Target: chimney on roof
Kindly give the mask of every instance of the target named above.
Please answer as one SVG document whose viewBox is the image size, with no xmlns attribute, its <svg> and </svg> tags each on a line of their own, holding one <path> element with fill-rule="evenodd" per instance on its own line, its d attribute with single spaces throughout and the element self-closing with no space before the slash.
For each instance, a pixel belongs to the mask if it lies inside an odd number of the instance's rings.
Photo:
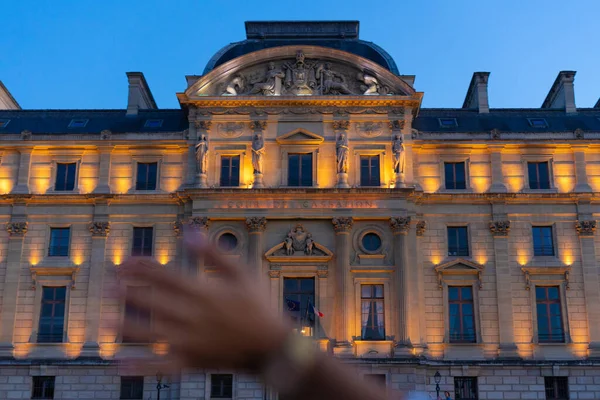
<svg viewBox="0 0 600 400">
<path fill-rule="evenodd" d="M 576 111 L 574 88 L 574 77 L 576 73 L 575 71 L 560 71 L 550 90 L 543 103 L 541 108 L 548 109 L 564 109 L 566 113 L 575 113 Z"/>
<path fill-rule="evenodd" d="M 157 109 L 155 101 L 143 74 L 140 72 L 126 72 L 129 84 L 128 93 L 127 115 L 137 115 L 139 109 Z"/>
<path fill-rule="evenodd" d="M 473 74 L 462 108 L 465 109 L 477 109 L 479 113 L 489 113 L 488 90 L 488 80 L 490 73 L 488 72 L 476 72 Z"/>
<path fill-rule="evenodd" d="M 0 110 L 20 110 L 21 108 L 17 101 L 13 97 L 9 91 L 0 80 Z"/>
</svg>

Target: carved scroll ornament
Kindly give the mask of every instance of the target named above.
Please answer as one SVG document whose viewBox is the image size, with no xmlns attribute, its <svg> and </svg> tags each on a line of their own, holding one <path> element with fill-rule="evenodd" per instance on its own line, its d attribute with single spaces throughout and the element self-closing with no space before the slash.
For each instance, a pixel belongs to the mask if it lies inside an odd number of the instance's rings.
<svg viewBox="0 0 600 400">
<path fill-rule="evenodd" d="M 394 234 L 399 233 L 407 233 L 410 228 L 411 218 L 409 217 L 392 217 L 389 222 L 390 226 L 391 229 Z"/>
<path fill-rule="evenodd" d="M 595 220 L 577 220 L 575 225 L 577 232 L 580 236 L 593 236 L 596 229 L 597 224 Z"/>
<path fill-rule="evenodd" d="M 92 236 L 103 237 L 107 237 L 110 232 L 110 222 L 106 221 L 100 221 L 102 222 L 93 221 L 95 222 L 91 222 L 88 226 L 89 231 L 92 233 Z"/>
<path fill-rule="evenodd" d="M 508 236 L 511 226 L 510 221 L 506 220 L 507 221 L 494 221 L 490 222 L 489 228 L 491 232 L 494 236 Z"/>
<path fill-rule="evenodd" d="M 353 218 L 351 217 L 334 217 L 333 219 L 332 217 L 332 222 L 334 230 L 337 233 L 344 233 L 349 232 L 352 230 L 353 224 Z"/>
<path fill-rule="evenodd" d="M 10 222 L 6 224 L 6 229 L 10 237 L 15 236 L 15 237 L 22 236 L 20 237 L 25 236 L 28 230 L 28 223 L 26 222 Z"/>
</svg>

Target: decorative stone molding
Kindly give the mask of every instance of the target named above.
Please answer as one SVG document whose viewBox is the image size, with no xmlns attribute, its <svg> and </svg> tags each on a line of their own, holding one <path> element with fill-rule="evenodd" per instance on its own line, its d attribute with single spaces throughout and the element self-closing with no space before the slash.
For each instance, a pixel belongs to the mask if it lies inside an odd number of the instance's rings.
<svg viewBox="0 0 600 400">
<path fill-rule="evenodd" d="M 210 129 L 212 125 L 212 121 L 208 120 L 197 120 L 196 122 L 195 120 L 195 125 L 196 129 L 201 129 L 206 131 L 210 130 Z"/>
<path fill-rule="evenodd" d="M 333 129 L 336 130 L 348 130 L 350 125 L 350 122 L 347 120 L 335 120 L 337 121 L 333 121 Z"/>
<path fill-rule="evenodd" d="M 240 137 L 243 133 L 245 125 L 243 122 L 227 122 L 225 123 L 221 123 L 217 124 L 217 131 L 222 137 L 229 138 L 236 138 Z"/>
<path fill-rule="evenodd" d="M 89 231 L 92 233 L 92 236 L 99 237 L 107 237 L 110 232 L 110 222 L 104 221 L 99 222 L 97 221 L 93 221 L 95 222 L 91 222 L 88 226 Z"/>
<path fill-rule="evenodd" d="M 75 289 L 76 279 L 77 274 L 81 268 L 75 267 L 31 267 L 30 270 L 32 282 L 32 289 L 36 290 L 37 284 L 38 276 L 53 276 L 70 277 L 71 283 L 71 289 Z"/>
<path fill-rule="evenodd" d="M 176 237 L 178 237 L 182 236 L 183 232 L 183 225 L 181 220 L 176 220 L 178 221 L 174 221 L 172 224 L 173 231 Z"/>
<path fill-rule="evenodd" d="M 245 222 L 249 233 L 253 233 L 264 232 L 266 228 L 267 221 L 265 217 L 248 217 Z"/>
<path fill-rule="evenodd" d="M 23 130 L 21 133 L 21 140 L 27 141 L 32 139 L 32 132 L 28 130 Z"/>
<path fill-rule="evenodd" d="M 314 240 L 312 234 L 306 230 L 301 224 L 298 224 L 288 232 L 282 242 L 279 243 L 270 249 L 265 253 L 265 258 L 271 262 L 282 263 L 320 263 L 327 262 L 333 257 L 333 253 L 328 249 Z"/>
<path fill-rule="evenodd" d="M 28 230 L 28 223 L 26 222 L 10 222 L 6 224 L 6 229 L 9 234 L 9 236 L 14 237 L 20 237 L 25 236 Z"/>
<path fill-rule="evenodd" d="M 263 120 L 252 120 L 250 123 L 250 128 L 255 131 L 263 131 L 266 129 L 267 125 L 267 121 Z"/>
<path fill-rule="evenodd" d="M 353 218 L 351 217 L 334 217 L 333 219 L 332 217 L 332 222 L 334 230 L 337 233 L 347 233 L 351 231 L 353 226 Z"/>
<path fill-rule="evenodd" d="M 569 276 L 571 268 L 570 265 L 566 267 L 538 267 L 540 268 L 532 267 L 522 267 L 521 269 L 525 277 L 526 290 L 530 290 L 532 285 L 531 279 L 531 275 L 542 275 L 547 277 L 551 276 L 562 275 L 562 279 L 565 283 L 565 289 L 569 289 Z"/>
<path fill-rule="evenodd" d="M 579 236 L 593 236 L 596 229 L 597 224 L 596 220 L 577 220 L 575 224 L 575 227 Z"/>
<path fill-rule="evenodd" d="M 504 237 L 508 236 L 508 235 L 510 231 L 510 221 L 506 220 L 507 221 L 494 221 L 490 222 L 489 227 L 490 231 L 493 235 L 494 236 L 500 236 Z"/>
<path fill-rule="evenodd" d="M 196 229 L 200 230 L 202 229 L 206 230 L 208 229 L 210 224 L 210 220 L 206 217 L 201 217 L 197 216 L 195 217 L 191 217 L 188 221 L 188 225 L 193 228 Z"/>
<path fill-rule="evenodd" d="M 276 279 L 280 278 L 281 274 L 281 270 L 269 270 L 268 273 L 270 278 L 275 279 Z"/>
<path fill-rule="evenodd" d="M 582 129 L 580 128 L 578 128 L 574 130 L 574 132 L 575 138 L 581 140 L 579 139 L 584 139 L 584 133 Z"/>
<path fill-rule="evenodd" d="M 427 225 L 426 221 L 422 220 L 421 220 L 417 222 L 416 227 L 416 235 L 419 236 L 423 236 L 426 231 L 427 227 Z"/>
<path fill-rule="evenodd" d="M 417 139 L 419 135 L 419 131 L 416 129 L 411 129 L 411 138 L 413 139 Z"/>
<path fill-rule="evenodd" d="M 102 130 L 100 133 L 100 139 L 103 140 L 110 140 L 112 136 L 112 132 L 109 130 Z"/>
<path fill-rule="evenodd" d="M 320 278 L 327 278 L 328 276 L 328 266 L 326 265 L 321 265 L 317 266 L 317 277 Z"/>
<path fill-rule="evenodd" d="M 382 127 L 383 127 L 381 122 L 366 122 L 362 123 L 356 123 L 356 128 L 358 133 L 361 137 L 368 138 L 372 138 L 379 137 L 382 132 Z"/>
<path fill-rule="evenodd" d="M 477 286 L 481 289 L 483 286 L 482 279 L 482 275 L 485 269 L 486 268 L 482 265 L 466 259 L 458 258 L 439 265 L 434 268 L 438 278 L 438 285 L 439 289 L 443 289 L 444 276 L 457 276 L 476 275 Z"/>
<path fill-rule="evenodd" d="M 491 139 L 495 140 L 499 140 L 501 138 L 500 135 L 500 131 L 497 129 L 495 128 L 490 131 Z"/>
<path fill-rule="evenodd" d="M 220 105 L 213 107 L 208 107 L 199 110 L 199 114 L 204 116 L 217 115 L 278 115 L 282 114 L 286 115 L 290 114 L 295 115 L 318 114 L 333 114 L 337 116 L 346 116 L 349 114 L 373 114 L 378 115 L 399 114 L 403 114 L 404 111 L 400 108 L 386 106 L 372 107 L 366 107 L 350 105 L 347 106 L 343 100 L 338 100 L 339 106 L 302 107 L 297 104 L 287 106 L 275 107 L 270 104 L 256 104 L 249 106 L 250 102 L 242 101 L 233 103 L 241 103 L 235 107 L 224 109 Z"/>
<path fill-rule="evenodd" d="M 399 233 L 404 234 L 406 234 L 410 228 L 411 217 L 391 217 L 389 221 L 390 227 L 393 233 L 395 234 Z"/>
<path fill-rule="evenodd" d="M 405 121 L 403 120 L 392 120 L 388 122 L 389 129 L 394 131 L 395 130 L 401 130 L 403 129 L 405 125 Z"/>
</svg>

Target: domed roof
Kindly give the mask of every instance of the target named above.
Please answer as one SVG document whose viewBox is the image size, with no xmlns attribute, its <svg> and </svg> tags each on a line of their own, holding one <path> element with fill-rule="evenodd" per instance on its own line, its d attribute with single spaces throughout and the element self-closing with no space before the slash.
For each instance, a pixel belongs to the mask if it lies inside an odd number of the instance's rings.
<svg viewBox="0 0 600 400">
<path fill-rule="evenodd" d="M 359 21 L 275 21 L 273 22 L 246 22 L 246 40 L 229 44 L 223 48 L 212 57 L 204 69 L 203 75 L 205 75 L 220 65 L 243 55 L 263 49 L 293 45 L 303 45 L 318 46 L 340 50 L 371 60 L 397 75 L 399 74 L 396 64 L 392 58 L 386 51 L 376 44 L 359 39 Z"/>
</svg>

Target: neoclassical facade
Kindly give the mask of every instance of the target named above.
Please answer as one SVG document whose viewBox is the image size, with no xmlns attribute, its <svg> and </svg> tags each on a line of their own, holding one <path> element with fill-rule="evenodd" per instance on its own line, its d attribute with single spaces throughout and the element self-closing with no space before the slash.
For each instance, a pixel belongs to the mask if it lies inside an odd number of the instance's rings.
<svg viewBox="0 0 600 400">
<path fill-rule="evenodd" d="M 314 338 L 315 347 L 357 367 L 360 379 L 370 379 L 398 390 L 450 391 L 455 399 L 600 398 L 600 330 L 599 235 L 595 233 L 600 207 L 600 103 L 593 108 L 576 108 L 573 71 L 560 72 L 540 109 L 490 109 L 487 94 L 488 72 L 474 73 L 462 108 L 424 109 L 412 75 L 402 75 L 386 50 L 358 38 L 358 22 L 247 22 L 247 40 L 227 45 L 209 61 L 202 75 L 187 77 L 187 88 L 177 95 L 181 109 L 159 110 L 142 73 L 129 73 L 128 108 L 119 110 L 23 110 L 0 83 L 0 221 L 6 228 L 0 232 L 0 398 L 77 398 L 146 399 L 158 396 L 157 378 L 162 399 L 278 399 L 254 377 L 227 371 L 184 370 L 174 376 L 128 376 L 117 367 L 119 358 L 166 350 L 157 343 L 132 343 L 118 328 L 129 308 L 116 303 L 107 289 L 119 281 L 119 266 L 130 256 L 152 256 L 167 269 L 185 268 L 202 280 L 214 280 L 215 270 L 206 259 L 191 263 L 182 250 L 183 225 L 195 227 L 269 291 L 273 313 L 290 319 L 297 332 Z M 124 281 L 127 288 L 152 295 L 152 289 Z"/>
</svg>

